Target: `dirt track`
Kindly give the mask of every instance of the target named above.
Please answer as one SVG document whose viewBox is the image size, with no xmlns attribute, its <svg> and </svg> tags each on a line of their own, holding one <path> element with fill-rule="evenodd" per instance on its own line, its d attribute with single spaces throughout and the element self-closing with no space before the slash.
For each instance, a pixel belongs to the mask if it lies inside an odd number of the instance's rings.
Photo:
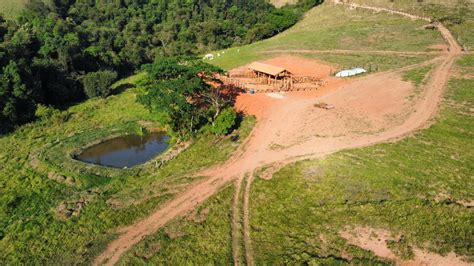
<svg viewBox="0 0 474 266">
<path fill-rule="evenodd" d="M 288 49 L 286 50 L 282 49 L 262 51 L 261 53 L 266 54 L 280 54 L 284 53 L 305 54 L 364 54 L 387 55 L 394 55 L 407 56 L 414 55 L 412 56 L 423 55 L 440 55 L 442 52 L 439 50 L 443 50 L 444 47 L 439 46 L 434 49 L 436 51 L 419 51 L 415 52 L 409 51 L 399 51 L 377 50 L 343 50 L 339 49 L 327 50 L 306 50 L 300 49 L 302 50 Z"/>
<path fill-rule="evenodd" d="M 305 97 L 299 93 L 285 94 L 283 99 L 278 99 L 279 104 L 270 105 L 270 109 L 260 116 L 252 134 L 236 153 L 224 164 L 205 170 L 197 174 L 210 177 L 187 190 L 162 206 L 148 217 L 120 230 L 119 235 L 96 260 L 95 264 L 115 264 L 126 251 L 176 217 L 192 210 L 216 192 L 225 184 L 249 173 L 262 166 L 278 162 L 289 162 L 307 158 L 316 158 L 345 149 L 357 148 L 398 139 L 430 124 L 433 117 L 436 113 L 455 58 L 461 53 L 461 49 L 449 31 L 441 25 L 439 29 L 451 47 L 449 51 L 440 56 L 422 93 L 412 103 L 406 99 L 413 91 L 411 85 L 400 78 L 401 70 L 375 74 L 351 81 L 321 97 Z M 314 104 L 321 101 L 335 105 L 334 112 L 315 108 Z"/>
</svg>

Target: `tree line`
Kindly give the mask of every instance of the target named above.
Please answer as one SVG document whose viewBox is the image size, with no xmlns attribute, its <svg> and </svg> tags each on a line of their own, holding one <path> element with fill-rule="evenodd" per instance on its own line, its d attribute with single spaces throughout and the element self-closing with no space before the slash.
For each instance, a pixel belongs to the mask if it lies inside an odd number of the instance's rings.
<svg viewBox="0 0 474 266">
<path fill-rule="evenodd" d="M 60 108 L 87 98 L 108 95 L 109 86 L 115 79 L 136 71 L 143 64 L 150 63 L 160 58 L 178 55 L 194 55 L 208 51 L 249 43 L 272 36 L 295 24 L 305 11 L 322 0 L 301 0 L 295 5 L 277 9 L 265 0 L 91 0 L 30 0 L 25 9 L 15 21 L 8 21 L 0 17 L 0 133 L 9 131 L 17 126 L 35 119 L 35 112 L 38 105 Z"/>
</svg>

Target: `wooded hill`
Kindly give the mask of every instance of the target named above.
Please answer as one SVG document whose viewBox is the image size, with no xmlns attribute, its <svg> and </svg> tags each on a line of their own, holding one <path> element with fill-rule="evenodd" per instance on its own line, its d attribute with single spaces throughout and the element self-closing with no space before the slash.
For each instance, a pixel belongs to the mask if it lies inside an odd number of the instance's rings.
<svg viewBox="0 0 474 266">
<path fill-rule="evenodd" d="M 278 9 L 264 0 L 230 0 L 226 1 L 212 0 L 208 1 L 200 0 L 187 1 L 175 0 L 128 0 L 114 1 L 110 0 L 98 1 L 53 0 L 46 3 L 42 1 L 32 0 L 15 21 L 0 19 L 0 130 L 5 133 L 16 126 L 33 120 L 38 103 L 59 107 L 82 100 L 86 97 L 83 80 L 87 77 L 88 84 L 102 84 L 105 90 L 113 80 L 109 77 L 119 77 L 137 70 L 142 64 L 152 62 L 157 58 L 173 55 L 190 55 L 241 44 L 249 43 L 272 36 L 292 26 L 307 9 L 321 2 L 321 0 L 301 0 L 295 5 Z M 98 92 L 89 96 L 103 96 L 107 93 Z"/>
</svg>

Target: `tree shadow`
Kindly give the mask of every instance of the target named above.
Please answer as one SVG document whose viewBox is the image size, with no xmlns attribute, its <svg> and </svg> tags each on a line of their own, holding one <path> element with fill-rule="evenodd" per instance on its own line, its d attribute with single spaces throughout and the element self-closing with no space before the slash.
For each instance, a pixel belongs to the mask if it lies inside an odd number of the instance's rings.
<svg viewBox="0 0 474 266">
<path fill-rule="evenodd" d="M 129 89 L 137 87 L 133 84 L 129 83 L 125 83 L 125 84 L 120 85 L 111 91 L 111 95 L 116 95 L 120 94 Z"/>
<path fill-rule="evenodd" d="M 236 101 L 237 96 L 243 93 L 246 93 L 246 90 L 243 89 L 234 85 L 228 84 L 224 84 L 226 85 L 221 85 L 221 89 L 223 93 L 223 98 L 224 96 L 225 101 L 229 103 L 229 105 L 234 106 Z"/>
</svg>

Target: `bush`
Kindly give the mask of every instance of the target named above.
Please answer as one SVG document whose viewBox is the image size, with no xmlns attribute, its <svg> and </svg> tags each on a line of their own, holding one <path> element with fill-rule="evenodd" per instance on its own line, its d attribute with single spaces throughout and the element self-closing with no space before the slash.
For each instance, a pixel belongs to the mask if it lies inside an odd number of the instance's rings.
<svg viewBox="0 0 474 266">
<path fill-rule="evenodd" d="M 84 76 L 83 81 L 85 94 L 90 98 L 99 97 L 105 97 L 109 95 L 111 91 L 111 84 L 115 81 L 117 77 L 117 73 L 113 71 L 105 70 L 107 71 L 103 71 L 93 72 L 89 73 Z"/>
<path fill-rule="evenodd" d="M 235 125 L 237 115 L 234 109 L 230 107 L 225 109 L 217 116 L 210 130 L 213 133 L 217 135 L 224 135 L 228 134 Z"/>
<path fill-rule="evenodd" d="M 35 115 L 39 119 L 44 122 L 50 122 L 54 124 L 61 124 L 69 120 L 71 114 L 68 112 L 62 112 L 52 107 L 40 104 L 38 104 L 36 108 Z"/>
<path fill-rule="evenodd" d="M 45 120 L 44 121 L 49 119 L 55 115 L 56 115 L 60 113 L 59 110 L 53 108 L 42 104 L 38 104 L 35 112 L 35 116 L 41 120 Z"/>
</svg>

